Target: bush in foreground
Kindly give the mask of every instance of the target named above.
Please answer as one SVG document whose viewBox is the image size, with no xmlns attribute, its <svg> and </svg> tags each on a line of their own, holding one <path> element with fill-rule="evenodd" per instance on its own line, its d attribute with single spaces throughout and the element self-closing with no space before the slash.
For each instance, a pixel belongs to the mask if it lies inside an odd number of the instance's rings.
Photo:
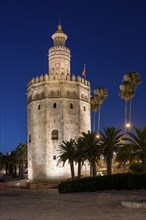
<svg viewBox="0 0 146 220">
<path fill-rule="evenodd" d="M 80 192 L 91 192 L 101 190 L 123 190 L 146 189 L 146 174 L 133 174 L 127 173 L 129 174 L 119 174 L 103 176 L 91 177 L 89 177 L 81 179 L 70 180 L 63 182 L 58 185 L 58 189 L 59 193 L 63 193 Z"/>
</svg>

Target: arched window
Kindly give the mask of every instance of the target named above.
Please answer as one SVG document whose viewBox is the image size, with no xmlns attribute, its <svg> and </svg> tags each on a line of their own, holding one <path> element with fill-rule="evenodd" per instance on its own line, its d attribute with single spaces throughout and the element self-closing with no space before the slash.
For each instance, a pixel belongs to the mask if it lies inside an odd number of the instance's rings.
<svg viewBox="0 0 146 220">
<path fill-rule="evenodd" d="M 70 109 L 73 109 L 73 105 L 74 104 L 70 103 Z"/>
<path fill-rule="evenodd" d="M 55 102 L 53 105 L 53 108 L 57 108 L 57 104 Z"/>
<path fill-rule="evenodd" d="M 84 105 L 84 111 L 86 111 L 86 107 Z"/>
<path fill-rule="evenodd" d="M 41 107 L 39 103 L 38 108 L 39 111 Z"/>
<path fill-rule="evenodd" d="M 56 129 L 52 131 L 51 139 L 54 140 L 58 140 L 58 129 L 57 131 Z"/>
</svg>

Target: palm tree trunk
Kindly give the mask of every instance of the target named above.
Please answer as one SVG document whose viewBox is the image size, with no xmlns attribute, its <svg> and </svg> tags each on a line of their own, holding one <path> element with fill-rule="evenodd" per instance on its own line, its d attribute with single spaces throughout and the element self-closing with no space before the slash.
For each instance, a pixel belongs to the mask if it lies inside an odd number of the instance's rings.
<svg viewBox="0 0 146 220">
<path fill-rule="evenodd" d="M 78 164 L 78 178 L 81 178 L 81 161 L 79 159 Z"/>
<path fill-rule="evenodd" d="M 126 133 L 127 129 L 126 130 L 127 118 L 127 100 L 125 100 L 125 122 L 124 129 L 124 133 Z"/>
<path fill-rule="evenodd" d="M 17 175 L 17 167 L 15 163 L 14 166 L 14 172 L 13 176 L 16 177 Z"/>
<path fill-rule="evenodd" d="M 98 117 L 98 134 L 100 134 L 100 106 L 99 104 Z"/>
<path fill-rule="evenodd" d="M 22 159 L 21 166 L 21 177 L 23 180 L 24 176 L 24 161 Z"/>
<path fill-rule="evenodd" d="M 9 169 L 9 175 L 13 176 L 13 164 L 10 164 Z"/>
<path fill-rule="evenodd" d="M 107 175 L 111 175 L 112 173 L 112 157 L 110 156 L 108 156 L 106 160 L 107 168 Z"/>
<path fill-rule="evenodd" d="M 73 180 L 75 176 L 74 167 L 73 161 L 70 161 L 71 176 Z"/>
<path fill-rule="evenodd" d="M 90 176 L 93 176 L 93 168 L 91 164 L 90 165 Z"/>
<path fill-rule="evenodd" d="M 93 175 L 93 177 L 97 176 L 96 163 L 94 160 L 92 163 Z"/>
<path fill-rule="evenodd" d="M 21 163 L 19 161 L 19 177 L 21 177 Z"/>
<path fill-rule="evenodd" d="M 130 99 L 130 103 L 129 114 L 129 122 L 131 125 L 131 121 L 132 109 L 132 99 Z M 130 132 L 130 127 L 129 130 Z"/>
<path fill-rule="evenodd" d="M 95 132 L 96 119 L 95 115 L 96 117 L 96 112 L 94 110 L 94 114 L 93 127 L 93 131 Z"/>
<path fill-rule="evenodd" d="M 6 162 L 5 166 L 6 174 L 7 176 L 9 174 L 8 170 L 10 169 L 8 168 L 9 166 L 7 162 Z"/>
<path fill-rule="evenodd" d="M 142 170 L 145 174 L 146 172 L 146 159 L 142 160 Z"/>
</svg>

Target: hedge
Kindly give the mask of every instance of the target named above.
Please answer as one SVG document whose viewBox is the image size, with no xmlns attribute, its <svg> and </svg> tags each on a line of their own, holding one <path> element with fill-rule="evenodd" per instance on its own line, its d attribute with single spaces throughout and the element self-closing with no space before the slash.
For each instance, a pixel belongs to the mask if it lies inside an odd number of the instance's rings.
<svg viewBox="0 0 146 220">
<path fill-rule="evenodd" d="M 62 182 L 58 185 L 58 189 L 59 193 L 63 193 L 82 192 L 91 192 L 101 190 L 123 190 L 146 189 L 146 174 L 135 174 L 128 173 L 124 174 L 118 174 L 102 176 L 92 177 L 88 177 L 80 179 L 70 180 L 69 180 Z"/>
</svg>

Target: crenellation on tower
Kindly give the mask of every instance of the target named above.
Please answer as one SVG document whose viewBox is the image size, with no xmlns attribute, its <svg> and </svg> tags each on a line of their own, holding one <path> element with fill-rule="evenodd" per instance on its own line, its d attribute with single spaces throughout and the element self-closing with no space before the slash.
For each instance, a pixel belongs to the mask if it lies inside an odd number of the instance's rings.
<svg viewBox="0 0 146 220">
<path fill-rule="evenodd" d="M 87 80 L 79 76 L 76 77 L 74 74 L 70 75 L 69 74 L 65 75 L 63 72 L 61 75 L 55 74 L 57 75 L 50 75 L 46 74 L 35 77 L 35 79 L 33 76 L 32 80 L 30 80 L 27 86 L 28 90 L 32 85 L 39 83 L 44 82 L 48 83 L 46 82 L 51 82 L 57 80 L 63 80 L 67 81 L 78 82 L 82 84 L 87 85 L 90 89 L 90 82 Z"/>
<path fill-rule="evenodd" d="M 62 31 L 62 26 L 58 24 L 58 30 L 51 36 L 54 42 L 54 46 L 48 50 L 48 73 L 42 74 L 32 79 L 27 86 L 27 102 L 28 140 L 28 177 L 31 181 L 55 179 L 62 179 L 70 177 L 70 168 L 67 162 L 65 166 L 57 165 L 57 159 L 59 155 L 58 149 L 63 140 L 69 140 L 72 138 L 79 137 L 83 131 L 87 131 L 90 130 L 91 119 L 90 118 L 90 82 L 83 78 L 70 73 L 70 49 L 67 48 L 65 44 L 68 36 Z M 86 170 L 86 174 L 83 170 L 82 174 L 89 175 L 89 167 L 86 163 Z"/>
</svg>

